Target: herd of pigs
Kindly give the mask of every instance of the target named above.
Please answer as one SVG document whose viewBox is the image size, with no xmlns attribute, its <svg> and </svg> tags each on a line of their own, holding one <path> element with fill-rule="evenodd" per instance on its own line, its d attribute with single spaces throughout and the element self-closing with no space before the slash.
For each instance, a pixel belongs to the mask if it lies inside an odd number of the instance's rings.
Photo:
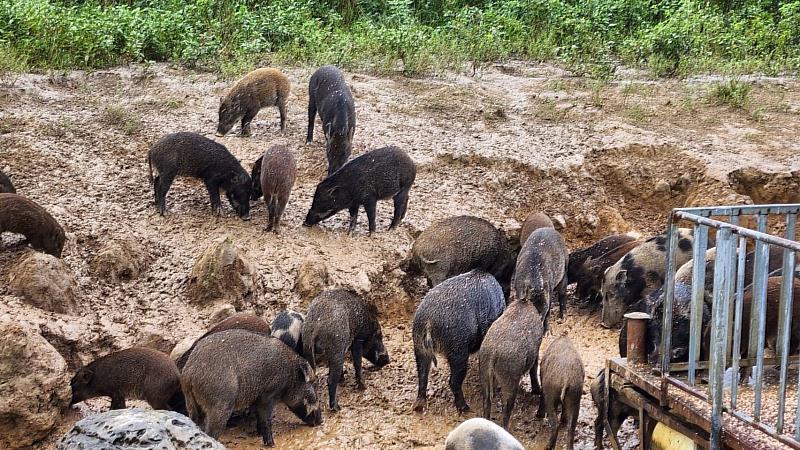
<svg viewBox="0 0 800 450">
<path fill-rule="evenodd" d="M 424 275 L 430 288 L 414 314 L 412 330 L 419 391 L 412 410 L 421 411 L 426 405 L 429 370 L 439 356 L 446 359 L 450 370 L 449 385 L 458 412 L 470 410 L 462 390 L 470 355 L 477 353 L 484 419 L 468 419 L 448 435 L 447 449 L 496 448 L 523 448 L 507 431 L 522 377 L 528 374 L 533 393 L 540 395 L 537 417 L 546 417 L 550 433 L 548 448 L 554 448 L 560 428 L 566 430 L 566 447 L 572 449 L 585 376 L 581 358 L 566 335 L 556 339 L 540 357 L 541 341 L 548 328 L 551 304 L 557 300 L 559 318 L 566 314 L 567 285 L 575 283 L 577 301 L 594 309 L 602 308 L 602 323 L 608 327 L 622 327 L 619 352 L 625 357 L 624 313 L 641 310 L 653 316 L 647 332 L 648 354 L 654 363 L 659 357 L 667 234 L 644 239 L 629 235 L 611 235 L 584 249 L 569 253 L 564 239 L 544 213 L 532 212 L 524 222 L 519 238 L 510 238 L 485 219 L 469 216 L 450 217 L 428 227 L 414 241 L 407 269 L 408 276 Z M 253 314 L 239 313 L 214 325 L 175 361 L 157 350 L 132 348 L 109 354 L 78 370 L 72 380 L 72 404 L 100 396 L 111 397 L 111 408 L 124 408 L 126 399 L 142 399 L 156 409 L 172 409 L 186 414 L 212 437 L 220 436 L 232 414 L 247 411 L 254 415 L 264 444 L 273 446 L 272 420 L 277 402 L 282 402 L 305 423 L 314 426 L 323 422 L 314 382 L 316 365 L 326 363 L 329 410 L 338 411 L 337 392 L 346 355 L 350 351 L 357 387 L 363 390 L 362 357 L 378 369 L 390 363 L 375 307 L 348 290 L 325 290 L 313 300 L 305 314 L 284 310 L 269 324 Z M 326 178 L 318 184 L 303 226 L 313 226 L 346 208 L 350 215 L 349 232 L 355 231 L 360 206 L 365 208 L 370 233 L 375 232 L 376 201 L 392 198 L 395 206 L 390 230 L 403 221 L 416 172 L 414 161 L 399 147 L 385 147 L 349 159 L 356 126 L 354 100 L 339 68 L 325 65 L 310 76 L 307 142 L 312 140 L 317 114 L 324 130 L 328 168 Z M 159 213 L 166 214 L 166 194 L 177 175 L 202 179 L 209 193 L 213 214 L 221 214 L 220 189 L 240 218 L 250 219 L 250 202 L 264 197 L 268 213 L 267 230 L 277 232 L 295 180 L 297 163 L 286 146 L 270 146 L 255 163 L 250 174 L 224 146 L 198 134 L 181 132 L 164 136 L 152 146 L 146 159 Z M 289 80 L 277 69 L 257 69 L 235 83 L 220 103 L 217 135 L 227 134 L 240 119 L 242 136 L 250 135 L 250 123 L 262 107 L 278 106 L 282 131 L 285 127 Z M 61 258 L 66 233 L 45 209 L 16 192 L 10 179 L 0 171 L 0 232 L 22 233 L 31 247 Z M 680 229 L 677 240 L 672 360 L 688 360 L 689 313 L 693 236 L 690 229 Z M 601 371 L 590 388 L 599 412 L 595 427 L 595 446 L 602 449 L 605 412 L 613 433 L 632 412 L 611 397 L 607 409 L 603 395 L 605 379 Z M 770 256 L 766 344 L 774 348 L 778 305 L 781 259 L 778 253 Z M 711 241 L 706 257 L 706 301 L 702 319 L 709 323 L 714 249 Z M 496 386 L 502 394 L 502 428 L 490 421 Z M 800 344 L 800 321 L 792 320 L 791 352 Z M 753 279 L 753 254 L 746 255 L 745 283 Z M 749 315 L 752 295 L 748 289 L 743 310 Z M 743 336 L 748 337 L 749 318 L 743 318 Z M 794 298 L 794 312 L 800 316 L 800 299 Z M 800 296 L 800 282 L 795 280 L 794 296 Z"/>
</svg>

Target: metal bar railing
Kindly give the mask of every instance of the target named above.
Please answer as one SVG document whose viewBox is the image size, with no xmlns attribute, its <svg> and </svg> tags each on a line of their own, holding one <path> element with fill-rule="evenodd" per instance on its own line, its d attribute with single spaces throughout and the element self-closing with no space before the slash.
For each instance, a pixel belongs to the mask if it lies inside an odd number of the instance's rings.
<svg viewBox="0 0 800 450">
<path fill-rule="evenodd" d="M 690 338 L 688 382 L 691 386 L 695 386 L 695 381 L 696 364 L 700 355 L 700 345 L 702 329 L 702 317 L 705 293 L 705 270 L 706 266 L 705 255 L 708 243 L 708 227 L 704 225 L 696 225 L 694 229 L 693 254 L 692 296 L 690 314 Z M 703 255 L 702 259 L 697 255 Z"/>
<path fill-rule="evenodd" d="M 661 359 L 662 374 L 668 375 L 671 358 L 671 342 L 673 303 L 675 264 L 675 258 L 674 251 L 677 247 L 678 235 L 678 230 L 677 221 L 670 221 L 668 229 L 668 238 L 665 283 L 664 293 L 665 293 L 663 322 L 662 326 Z"/>
<path fill-rule="evenodd" d="M 739 240 L 736 284 L 735 297 L 735 303 L 733 337 L 732 363 L 733 371 L 731 387 L 731 409 L 735 409 L 737 401 L 739 372 L 740 372 L 742 323 L 743 319 L 744 286 L 746 257 L 746 239 L 740 236 Z"/>
<path fill-rule="evenodd" d="M 778 338 L 777 352 L 784 361 L 788 357 L 792 315 L 792 294 L 795 256 L 793 251 L 784 248 L 783 257 L 783 268 L 780 300 Z M 781 364 L 780 369 L 779 400 L 776 429 L 779 434 L 783 433 L 785 413 L 785 399 L 788 369 L 789 364 Z M 788 214 L 786 218 L 786 238 L 795 238 L 795 231 L 797 214 Z"/>
</svg>

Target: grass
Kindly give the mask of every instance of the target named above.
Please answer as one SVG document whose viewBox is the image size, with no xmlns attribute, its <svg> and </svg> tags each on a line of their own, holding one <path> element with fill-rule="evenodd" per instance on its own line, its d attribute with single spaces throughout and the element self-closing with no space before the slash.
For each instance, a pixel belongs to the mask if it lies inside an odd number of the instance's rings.
<svg viewBox="0 0 800 450">
<path fill-rule="evenodd" d="M 109 105 L 102 111 L 100 120 L 103 124 L 111 126 L 121 131 L 127 135 L 132 135 L 138 132 L 141 126 L 141 121 L 139 117 L 125 108 L 117 106 Z"/>
<path fill-rule="evenodd" d="M 708 95 L 708 99 L 711 104 L 718 106 L 728 106 L 737 109 L 745 109 L 749 104 L 749 98 L 752 88 L 750 84 L 733 79 L 725 83 L 718 83 L 712 87 Z"/>
<path fill-rule="evenodd" d="M 6 45 L 0 45 L 0 86 L 7 88 L 13 87 L 18 80 L 20 75 L 28 70 L 27 57 L 20 53 L 10 46 Z"/>
</svg>

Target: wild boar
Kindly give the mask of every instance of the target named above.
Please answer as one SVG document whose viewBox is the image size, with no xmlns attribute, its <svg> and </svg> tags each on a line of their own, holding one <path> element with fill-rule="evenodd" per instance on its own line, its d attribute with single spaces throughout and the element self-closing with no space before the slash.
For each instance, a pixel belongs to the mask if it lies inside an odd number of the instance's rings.
<svg viewBox="0 0 800 450">
<path fill-rule="evenodd" d="M 281 341 L 273 337 L 260 335 L 243 330 L 234 329 L 220 332 L 201 340 L 187 362 L 181 374 L 181 384 L 190 418 L 212 437 L 216 438 L 222 433 L 228 420 L 233 413 L 252 407 L 257 418 L 257 428 L 266 446 L 274 446 L 272 421 L 277 401 L 283 402 L 299 418 L 308 425 L 315 426 L 323 422 L 314 387 L 314 375 L 310 365 Z"/>
<path fill-rule="evenodd" d="M 16 191 L 14 186 L 10 178 L 0 169 L 0 193 L 9 193 L 13 194 L 17 192 Z"/>
<path fill-rule="evenodd" d="M 261 160 L 260 181 L 261 188 L 268 211 L 269 219 L 266 231 L 272 231 L 278 233 L 281 218 L 289 199 L 290 193 L 296 178 L 296 165 L 294 157 L 285 145 L 276 145 L 268 148 L 263 155 Z"/>
<path fill-rule="evenodd" d="M 217 136 L 223 136 L 228 133 L 237 121 L 241 120 L 241 136 L 250 136 L 251 132 L 250 125 L 260 109 L 270 106 L 277 106 L 280 114 L 280 129 L 285 132 L 286 126 L 286 107 L 289 96 L 290 83 L 287 77 L 278 69 L 270 68 L 260 68 L 250 72 L 235 83 L 224 97 L 220 99 L 218 127 L 216 132 Z"/>
<path fill-rule="evenodd" d="M 605 271 L 632 250 L 642 244 L 643 240 L 636 239 L 626 242 L 599 255 L 586 258 L 575 274 L 576 284 L 576 293 L 579 299 L 593 306 L 602 306 L 602 300 L 601 289 Z M 570 270 L 568 265 L 568 280 Z"/>
<path fill-rule="evenodd" d="M 422 411 L 426 405 L 428 378 L 431 362 L 437 364 L 436 355 L 441 353 L 447 359 L 450 370 L 449 386 L 453 393 L 456 409 L 460 412 L 468 411 L 469 407 L 463 395 L 462 386 L 467 370 L 469 355 L 479 350 L 485 335 L 491 325 L 503 312 L 505 305 L 502 289 L 492 275 L 480 270 L 474 270 L 445 280 L 431 289 L 422 300 L 414 315 L 412 331 L 418 378 L 418 394 L 413 406 L 414 411 Z"/>
<path fill-rule="evenodd" d="M 252 183 L 250 177 L 238 161 L 224 146 L 196 133 L 181 132 L 166 135 L 154 144 L 148 154 L 149 177 L 154 189 L 155 199 L 161 215 L 166 214 L 166 195 L 176 176 L 187 176 L 200 179 L 204 182 L 210 197 L 213 214 L 218 216 L 222 212 L 219 193 L 220 189 L 224 190 L 231 205 L 239 217 L 248 221 L 250 208 L 249 201 Z"/>
<path fill-rule="evenodd" d="M 176 364 L 179 370 L 182 370 L 191 354 L 200 341 L 209 336 L 219 332 L 235 329 L 246 330 L 260 335 L 267 336 L 271 334 L 270 326 L 264 320 L 257 316 L 249 313 L 237 313 L 223 320 L 209 328 L 201 337 L 197 339 L 187 351 L 176 360 Z"/>
<path fill-rule="evenodd" d="M 180 412 L 185 411 L 181 390 L 178 370 L 174 362 L 165 354 L 152 349 L 135 347 L 106 355 L 79 369 L 71 380 L 72 397 L 70 405 L 101 396 L 111 397 L 111 409 L 122 409 L 126 407 L 125 403 L 126 399 L 137 399 L 146 401 L 153 409 L 169 409 Z"/>
<path fill-rule="evenodd" d="M 584 378 L 584 367 L 579 355 L 568 338 L 563 335 L 550 344 L 541 361 L 542 397 L 537 415 L 540 419 L 546 414 L 549 427 L 552 431 L 548 442 L 547 449 L 555 448 L 558 433 L 563 425 L 567 427 L 566 449 L 573 450 L 575 431 L 579 414 Z M 559 421 L 556 416 L 556 410 L 561 404 L 561 417 Z"/>
<path fill-rule="evenodd" d="M 540 211 L 532 211 L 526 218 L 520 230 L 519 243 L 521 247 L 532 232 L 540 228 L 554 228 L 552 220 L 544 213 Z"/>
<path fill-rule="evenodd" d="M 0 233 L 5 232 L 17 233 L 24 235 L 28 244 L 35 249 L 59 258 L 61 257 L 66 237 L 63 229 L 53 217 L 43 208 L 35 202 L 20 195 L 11 193 L 0 193 Z"/>
<path fill-rule="evenodd" d="M 384 346 L 382 332 L 375 307 L 367 303 L 353 293 L 343 290 L 330 290 L 321 292 L 312 302 L 302 327 L 303 345 L 303 355 L 311 364 L 312 368 L 316 368 L 318 362 L 326 362 L 329 368 L 328 381 L 329 405 L 332 411 L 340 410 L 336 394 L 337 388 L 342 376 L 345 353 L 350 350 L 358 389 L 365 389 L 362 372 L 362 356 L 379 368 L 389 364 L 389 356 Z"/>
<path fill-rule="evenodd" d="M 629 306 L 648 295 L 663 285 L 666 268 L 666 252 L 667 238 L 666 233 L 649 239 L 629 252 L 612 266 L 606 270 L 601 289 L 603 300 L 602 325 L 609 328 L 617 327 L 621 324 L 622 318 Z M 691 229 L 680 228 L 675 256 L 676 268 L 685 263 L 692 258 L 693 235 Z"/>
<path fill-rule="evenodd" d="M 271 323 L 272 336 L 278 338 L 297 353 L 302 356 L 303 352 L 302 337 L 302 329 L 305 318 L 304 314 L 291 310 L 284 310 L 279 313 Z"/>
<path fill-rule="evenodd" d="M 326 154 L 328 162 L 328 175 L 333 174 L 347 162 L 352 151 L 352 144 L 356 123 L 354 102 L 350 89 L 347 85 L 342 72 L 335 66 L 328 65 L 318 68 L 311 77 L 309 83 L 309 94 L 307 143 L 312 142 L 316 115 L 318 111 L 326 139 Z"/>
<path fill-rule="evenodd" d="M 449 433 L 445 442 L 445 450 L 524 450 L 524 448 L 510 433 L 489 420 L 478 418 L 472 418 L 463 422 Z"/>
<path fill-rule="evenodd" d="M 516 254 L 513 250 L 506 235 L 485 219 L 472 216 L 455 216 L 439 221 L 428 227 L 415 239 L 412 247 L 411 272 L 420 271 L 426 276 L 429 287 L 434 287 L 449 278 L 476 269 L 481 269 L 493 275 L 502 286 L 508 286 L 516 263 Z"/>
<path fill-rule="evenodd" d="M 389 230 L 397 227 L 405 215 L 409 197 L 409 192 L 416 176 L 416 167 L 413 161 L 404 151 L 397 147 L 384 147 L 364 154 L 352 160 L 317 185 L 312 204 L 304 222 L 303 226 L 313 226 L 344 209 L 348 209 L 350 216 L 349 233 L 355 230 L 359 208 L 363 205 L 368 218 L 370 234 L 376 230 L 375 220 L 377 200 L 394 199 L 394 215 Z"/>
<path fill-rule="evenodd" d="M 520 380 L 525 374 L 529 374 L 533 393 L 541 393 L 537 372 L 539 353 L 543 333 L 542 320 L 533 304 L 526 300 L 519 300 L 508 305 L 504 312 L 489 328 L 478 353 L 481 390 L 483 397 L 483 418 L 491 419 L 492 399 L 496 380 L 504 399 L 502 422 L 503 428 L 508 429 L 511 416 L 515 403 Z"/>
<path fill-rule="evenodd" d="M 605 388 L 606 390 L 605 370 L 601 369 L 597 376 L 591 385 L 590 392 L 598 412 L 594 425 L 595 437 L 595 450 L 603 450 L 603 440 L 605 427 L 604 423 L 606 419 L 606 405 Z M 610 389 L 609 393 L 608 416 L 608 420 L 612 433 L 616 436 L 623 422 L 629 417 L 634 416 L 637 411 L 616 398 L 616 392 Z"/>
<path fill-rule="evenodd" d="M 520 300 L 524 299 L 533 302 L 543 321 L 544 331 L 547 331 L 551 299 L 555 296 L 558 300 L 559 306 L 559 315 L 562 319 L 566 311 L 566 294 L 567 280 L 566 273 L 568 258 L 568 253 L 564 239 L 558 232 L 551 228 L 541 228 L 534 231 L 527 240 L 520 251 L 512 281 L 513 300 Z"/>
</svg>

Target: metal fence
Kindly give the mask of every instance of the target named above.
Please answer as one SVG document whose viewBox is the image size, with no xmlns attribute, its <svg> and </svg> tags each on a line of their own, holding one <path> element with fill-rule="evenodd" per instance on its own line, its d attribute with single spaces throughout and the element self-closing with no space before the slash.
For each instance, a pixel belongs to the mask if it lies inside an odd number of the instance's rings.
<svg viewBox="0 0 800 450">
<path fill-rule="evenodd" d="M 794 448 L 800 448 L 800 407 L 793 411 L 794 429 L 792 434 L 786 434 L 786 396 L 789 379 L 789 366 L 798 359 L 789 357 L 793 307 L 792 303 L 796 256 L 800 246 L 796 239 L 796 225 L 800 204 L 701 208 L 682 208 L 673 210 L 668 225 L 667 264 L 662 332 L 660 347 L 662 382 L 676 386 L 710 403 L 712 411 L 710 441 L 711 449 L 721 448 L 723 413 L 731 415 Z M 694 230 L 689 336 L 688 363 L 678 364 L 671 361 L 677 243 L 680 223 L 690 225 Z M 782 250 L 781 278 L 777 336 L 775 358 L 765 359 L 767 316 L 767 289 L 770 248 L 776 246 Z M 762 415 L 762 402 L 765 363 L 779 366 L 779 375 L 777 419 L 767 423 Z M 743 369 L 751 372 L 753 379 L 753 408 L 740 408 L 737 404 L 738 383 Z M 709 230 L 716 231 L 716 254 L 714 258 L 713 285 L 706 278 L 706 251 L 709 246 Z M 751 302 L 747 349 L 742 349 L 743 313 L 746 291 Z M 725 399 L 723 390 L 726 370 L 732 372 L 729 398 Z M 708 368 L 708 390 L 700 386 L 697 373 Z M 752 217 L 757 225 L 754 230 L 740 225 L 745 217 Z M 769 221 L 773 229 L 782 228 L 784 237 L 767 233 Z M 711 308 L 710 320 L 703 321 L 703 303 Z M 707 348 L 708 361 L 700 361 L 701 344 Z M 751 285 L 745 286 L 745 271 L 751 271 Z M 673 374 L 687 372 L 685 377 L 679 378 Z M 800 396 L 800 373 L 796 391 Z M 752 251 L 746 264 L 748 249 Z"/>
</svg>

